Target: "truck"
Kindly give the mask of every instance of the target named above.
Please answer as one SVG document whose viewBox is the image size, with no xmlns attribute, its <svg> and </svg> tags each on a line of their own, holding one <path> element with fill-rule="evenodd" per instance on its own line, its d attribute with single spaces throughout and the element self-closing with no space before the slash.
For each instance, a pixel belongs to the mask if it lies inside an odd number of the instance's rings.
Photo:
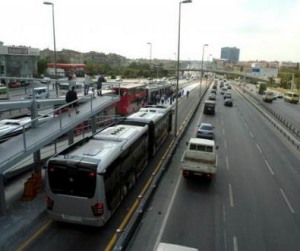
<svg viewBox="0 0 300 251">
<path fill-rule="evenodd" d="M 258 94 L 264 94 L 265 90 L 266 92 L 267 87 L 267 83 L 263 82 L 259 82 L 257 83 L 258 89 Z"/>
<path fill-rule="evenodd" d="M 184 178 L 188 178 L 194 176 L 201 176 L 205 178 L 210 182 L 216 174 L 217 170 L 217 155 L 216 153 L 218 148 L 215 144 L 215 141 L 213 140 L 198 138 L 191 138 L 187 143 L 187 147 L 182 156 L 181 161 L 181 166 L 182 174 Z"/>
<path fill-rule="evenodd" d="M 213 115 L 215 114 L 215 110 L 216 102 L 211 100 L 206 100 L 204 103 L 203 113 L 205 114 L 209 114 Z"/>
</svg>

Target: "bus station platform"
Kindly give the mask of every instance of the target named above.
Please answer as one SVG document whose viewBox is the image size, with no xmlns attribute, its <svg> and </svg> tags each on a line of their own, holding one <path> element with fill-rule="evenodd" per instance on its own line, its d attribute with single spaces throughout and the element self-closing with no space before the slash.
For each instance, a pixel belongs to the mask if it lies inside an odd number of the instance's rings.
<svg viewBox="0 0 300 251">
<path fill-rule="evenodd" d="M 40 221 L 42 217 L 46 215 L 45 195 L 43 190 L 39 193 L 35 199 L 30 201 L 21 201 L 24 189 L 24 184 L 29 174 L 20 176 L 15 179 L 10 181 L 5 188 L 6 205 L 7 207 L 6 211 L 4 215 L 0 215 L 0 250 L 19 250 L 21 243 L 19 243 L 23 235 L 29 231 L 34 226 L 36 222 Z"/>
</svg>

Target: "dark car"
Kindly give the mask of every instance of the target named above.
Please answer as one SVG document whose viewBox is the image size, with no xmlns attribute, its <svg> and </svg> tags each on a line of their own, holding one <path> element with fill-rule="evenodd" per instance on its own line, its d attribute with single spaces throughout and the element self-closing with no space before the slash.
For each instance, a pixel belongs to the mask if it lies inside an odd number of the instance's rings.
<svg viewBox="0 0 300 251">
<path fill-rule="evenodd" d="M 19 82 L 11 82 L 8 84 L 9 88 L 16 88 L 21 87 L 21 83 Z"/>
<path fill-rule="evenodd" d="M 212 124 L 208 123 L 202 123 L 198 126 L 197 133 L 197 138 L 213 139 L 214 137 L 213 127 Z"/>
<path fill-rule="evenodd" d="M 217 90 L 216 89 L 212 89 L 210 93 L 212 93 L 217 94 Z"/>
<path fill-rule="evenodd" d="M 215 108 L 216 104 L 215 101 L 209 100 L 207 100 L 206 102 L 205 100 L 203 113 L 206 114 L 210 114 L 214 115 L 215 113 Z"/>
<path fill-rule="evenodd" d="M 230 98 L 226 98 L 224 101 L 224 106 L 227 106 L 232 107 L 233 105 L 232 99 Z"/>
</svg>

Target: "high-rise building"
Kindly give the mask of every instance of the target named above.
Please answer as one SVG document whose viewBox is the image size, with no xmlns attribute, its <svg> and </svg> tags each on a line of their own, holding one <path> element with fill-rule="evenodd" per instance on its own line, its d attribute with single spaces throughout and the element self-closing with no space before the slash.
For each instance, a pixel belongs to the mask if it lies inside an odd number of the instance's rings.
<svg viewBox="0 0 300 251">
<path fill-rule="evenodd" d="M 225 59 L 229 60 L 229 62 L 233 63 L 237 63 L 239 61 L 239 57 L 240 49 L 235 47 L 225 47 L 221 48 L 221 59 Z"/>
</svg>

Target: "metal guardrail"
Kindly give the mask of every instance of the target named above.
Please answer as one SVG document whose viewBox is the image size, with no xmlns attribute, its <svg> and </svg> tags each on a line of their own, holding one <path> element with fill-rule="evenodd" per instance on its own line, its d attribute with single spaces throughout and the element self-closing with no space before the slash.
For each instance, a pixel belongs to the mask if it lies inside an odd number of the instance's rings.
<svg viewBox="0 0 300 251">
<path fill-rule="evenodd" d="M 266 106 L 263 102 L 250 92 L 246 89 L 243 86 L 243 89 L 247 94 L 261 105 L 264 109 L 263 109 L 253 102 L 241 92 L 239 93 L 242 95 L 264 116 L 279 132 L 287 138 L 289 142 L 291 142 L 293 146 L 295 146 L 298 151 L 300 151 L 300 143 L 299 134 L 300 134 L 299 130 L 294 127 L 296 126 L 291 125 L 291 123 L 287 121 L 281 116 L 275 113 L 270 107 Z"/>
<path fill-rule="evenodd" d="M 90 104 L 91 112 L 93 108 L 92 102 L 93 100 L 93 94 L 88 95 L 90 96 L 86 96 L 82 98 L 69 103 L 61 106 L 43 115 L 50 115 L 54 117 L 56 116 L 59 117 L 59 130 L 63 129 L 62 128 L 62 116 L 59 116 L 62 114 L 62 110 L 68 108 L 70 104 L 71 105 L 81 101 L 81 100 L 85 99 L 86 101 L 89 100 Z M 38 116 L 30 121 L 26 122 L 23 124 L 17 127 L 11 129 L 7 131 L 7 133 L 11 133 L 20 129 L 22 131 L 23 139 L 23 146 L 25 152 L 27 148 L 26 137 L 26 130 L 31 127 L 34 128 L 39 121 L 38 121 L 41 117 L 42 116 Z M 0 138 L 1 140 L 1 135 Z"/>
</svg>

